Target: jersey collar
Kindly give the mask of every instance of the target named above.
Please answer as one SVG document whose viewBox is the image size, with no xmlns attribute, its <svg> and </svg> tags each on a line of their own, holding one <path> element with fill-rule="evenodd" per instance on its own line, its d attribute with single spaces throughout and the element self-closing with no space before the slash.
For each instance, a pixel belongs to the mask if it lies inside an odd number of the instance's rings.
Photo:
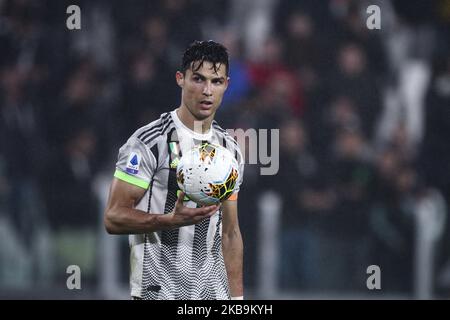
<svg viewBox="0 0 450 320">
<path fill-rule="evenodd" d="M 181 128 L 186 131 L 190 134 L 196 139 L 201 140 L 208 140 L 211 138 L 212 134 L 212 125 L 209 129 L 207 133 L 201 134 L 194 131 L 187 127 L 179 118 L 175 110 L 174 109 L 171 113 L 172 118 L 177 128 Z"/>
</svg>

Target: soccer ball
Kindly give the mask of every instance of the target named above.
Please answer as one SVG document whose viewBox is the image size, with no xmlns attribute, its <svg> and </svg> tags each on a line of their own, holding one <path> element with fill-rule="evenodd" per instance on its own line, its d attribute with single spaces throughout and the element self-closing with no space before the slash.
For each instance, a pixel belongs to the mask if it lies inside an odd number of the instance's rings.
<svg viewBox="0 0 450 320">
<path fill-rule="evenodd" d="M 206 205 L 217 204 L 229 198 L 234 191 L 239 174 L 239 167 L 237 161 L 231 152 L 222 146 L 209 143 L 204 143 L 193 148 L 182 156 L 177 166 L 177 182 L 179 187 L 186 195 L 191 200 L 200 205 Z"/>
</svg>

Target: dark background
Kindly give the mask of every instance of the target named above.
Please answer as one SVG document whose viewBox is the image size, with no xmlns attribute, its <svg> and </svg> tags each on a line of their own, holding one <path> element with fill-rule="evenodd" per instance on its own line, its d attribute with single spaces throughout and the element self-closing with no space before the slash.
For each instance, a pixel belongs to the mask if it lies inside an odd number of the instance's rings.
<svg viewBox="0 0 450 320">
<path fill-rule="evenodd" d="M 279 0 L 248 1 L 214 1 L 184 0 L 150 1 L 52 1 L 0 0 L 0 297 L 34 299 L 65 298 L 128 299 L 128 252 L 126 236 L 106 236 L 101 217 L 119 148 L 137 128 L 154 120 L 162 113 L 177 108 L 181 94 L 174 80 L 184 48 L 195 39 L 213 39 L 227 45 L 231 56 L 230 85 L 216 119 L 226 128 L 280 129 L 280 168 L 277 175 L 261 176 L 260 165 L 248 164 L 239 200 L 240 223 L 245 243 L 245 285 L 247 298 L 447 298 L 450 286 L 448 207 L 450 196 L 450 0 L 423 1 Z M 79 265 L 82 271 L 82 291 L 66 289 L 67 265 Z M 81 9 L 81 30 L 66 29 L 66 7 L 76 3 Z M 381 8 L 381 30 L 368 30 L 366 8 L 373 3 Z M 367 269 L 372 264 L 381 269 L 381 290 L 367 290 Z M 280 207 L 259 206 L 272 196 L 280 200 Z"/>
</svg>

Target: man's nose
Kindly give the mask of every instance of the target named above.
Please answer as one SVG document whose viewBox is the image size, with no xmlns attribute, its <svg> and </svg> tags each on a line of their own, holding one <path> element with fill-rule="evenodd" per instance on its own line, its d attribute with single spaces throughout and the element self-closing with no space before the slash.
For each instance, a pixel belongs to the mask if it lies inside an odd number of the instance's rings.
<svg viewBox="0 0 450 320">
<path fill-rule="evenodd" d="M 211 96 L 212 94 L 212 87 L 211 83 L 207 82 L 204 87 L 203 90 L 203 94 L 207 96 Z"/>
</svg>

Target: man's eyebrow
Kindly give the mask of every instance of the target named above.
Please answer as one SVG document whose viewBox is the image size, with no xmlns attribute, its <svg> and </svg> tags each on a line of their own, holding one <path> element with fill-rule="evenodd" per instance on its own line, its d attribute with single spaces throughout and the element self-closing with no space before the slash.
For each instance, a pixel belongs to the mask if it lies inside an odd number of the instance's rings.
<svg viewBox="0 0 450 320">
<path fill-rule="evenodd" d="M 205 79 L 207 78 L 203 75 L 197 72 L 193 72 L 193 75 L 196 76 L 197 76 L 204 80 Z"/>
<path fill-rule="evenodd" d="M 207 77 L 197 72 L 193 72 L 193 75 L 196 76 L 197 76 L 203 80 L 206 80 L 207 78 Z M 226 79 L 222 76 L 218 76 L 220 77 L 213 77 L 212 80 L 224 80 Z"/>
</svg>

